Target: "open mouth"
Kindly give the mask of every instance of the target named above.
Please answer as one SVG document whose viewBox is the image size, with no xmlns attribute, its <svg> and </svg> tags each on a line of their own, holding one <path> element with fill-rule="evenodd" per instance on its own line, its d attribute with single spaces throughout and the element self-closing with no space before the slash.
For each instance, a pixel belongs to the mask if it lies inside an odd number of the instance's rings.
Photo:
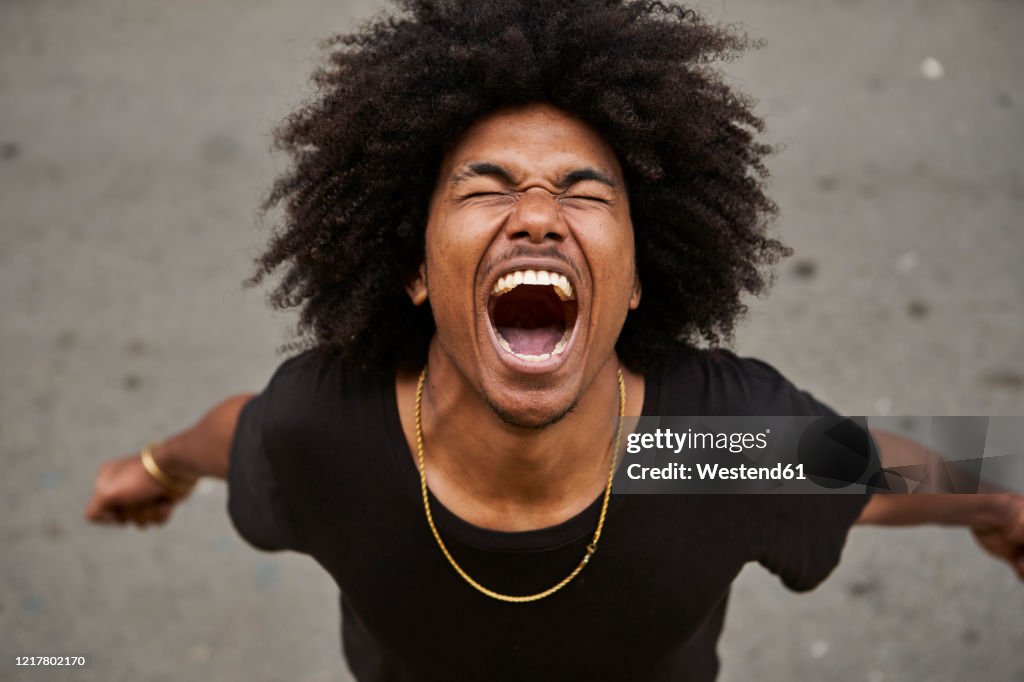
<svg viewBox="0 0 1024 682">
<path fill-rule="evenodd" d="M 522 360 L 530 362 L 544 362 L 562 353 L 568 344 L 576 323 L 578 308 L 575 292 L 567 277 L 559 273 L 541 270 L 517 270 L 499 277 L 491 289 L 488 310 L 491 324 L 502 349 Z"/>
</svg>

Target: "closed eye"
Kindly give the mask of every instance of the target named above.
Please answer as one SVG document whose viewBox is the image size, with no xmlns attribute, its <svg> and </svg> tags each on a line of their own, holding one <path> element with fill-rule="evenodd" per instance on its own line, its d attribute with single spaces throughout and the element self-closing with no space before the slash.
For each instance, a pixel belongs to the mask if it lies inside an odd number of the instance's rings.
<svg viewBox="0 0 1024 682">
<path fill-rule="evenodd" d="M 504 191 L 475 191 L 454 200 L 460 209 L 470 211 L 480 211 L 492 213 L 497 212 L 503 213 L 512 209 L 516 204 L 516 198 L 512 193 Z"/>
<path fill-rule="evenodd" d="M 571 196 L 562 197 L 567 200 L 580 200 L 598 202 L 604 204 L 608 204 L 612 203 L 608 200 L 600 197 L 584 195 L 569 195 Z"/>
</svg>

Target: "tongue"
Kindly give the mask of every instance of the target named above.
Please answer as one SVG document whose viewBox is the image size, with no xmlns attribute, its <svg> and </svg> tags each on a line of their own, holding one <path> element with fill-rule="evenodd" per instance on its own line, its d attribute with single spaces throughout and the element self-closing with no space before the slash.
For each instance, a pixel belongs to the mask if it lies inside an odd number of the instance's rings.
<svg viewBox="0 0 1024 682">
<path fill-rule="evenodd" d="M 526 355 L 542 355 L 551 352 L 562 337 L 564 329 L 559 325 L 553 325 L 539 328 L 499 327 L 498 331 L 507 342 L 515 353 Z"/>
</svg>

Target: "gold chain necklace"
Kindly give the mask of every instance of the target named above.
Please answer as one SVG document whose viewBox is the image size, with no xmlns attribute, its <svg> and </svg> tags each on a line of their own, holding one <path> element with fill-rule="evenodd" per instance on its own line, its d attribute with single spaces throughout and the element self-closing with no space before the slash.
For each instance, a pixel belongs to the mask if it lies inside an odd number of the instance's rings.
<svg viewBox="0 0 1024 682">
<path fill-rule="evenodd" d="M 619 400 L 619 418 L 614 437 L 610 470 L 604 494 L 598 525 L 582 559 L 572 572 L 555 585 L 539 593 L 519 596 L 502 594 L 484 587 L 467 574 L 452 556 L 440 536 L 433 519 L 429 502 L 424 460 L 421 420 L 421 409 L 422 395 L 427 373 L 426 365 L 420 374 L 417 387 L 415 409 L 415 422 L 417 445 L 417 454 L 421 484 L 421 490 L 426 517 L 432 533 L 443 554 L 457 573 L 476 590 L 487 596 L 500 601 L 515 603 L 533 602 L 549 596 L 563 588 L 581 572 L 595 552 L 605 521 L 612 486 L 620 440 L 622 424 L 625 414 L 625 387 L 621 367 L 617 372 Z"/>
</svg>

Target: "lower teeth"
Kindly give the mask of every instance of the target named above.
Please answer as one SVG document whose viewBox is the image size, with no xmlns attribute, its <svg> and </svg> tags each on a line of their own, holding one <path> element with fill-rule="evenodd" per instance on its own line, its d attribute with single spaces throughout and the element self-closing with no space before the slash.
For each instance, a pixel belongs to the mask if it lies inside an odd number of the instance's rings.
<svg viewBox="0 0 1024 682">
<path fill-rule="evenodd" d="M 531 362 L 542 362 L 547 360 L 562 353 L 567 345 L 570 335 L 570 330 L 566 330 L 551 352 L 537 355 L 529 354 L 522 354 L 514 351 L 511 347 L 509 343 L 499 332 L 495 332 L 497 336 L 499 344 L 504 350 L 514 355 L 520 359 Z"/>
</svg>

